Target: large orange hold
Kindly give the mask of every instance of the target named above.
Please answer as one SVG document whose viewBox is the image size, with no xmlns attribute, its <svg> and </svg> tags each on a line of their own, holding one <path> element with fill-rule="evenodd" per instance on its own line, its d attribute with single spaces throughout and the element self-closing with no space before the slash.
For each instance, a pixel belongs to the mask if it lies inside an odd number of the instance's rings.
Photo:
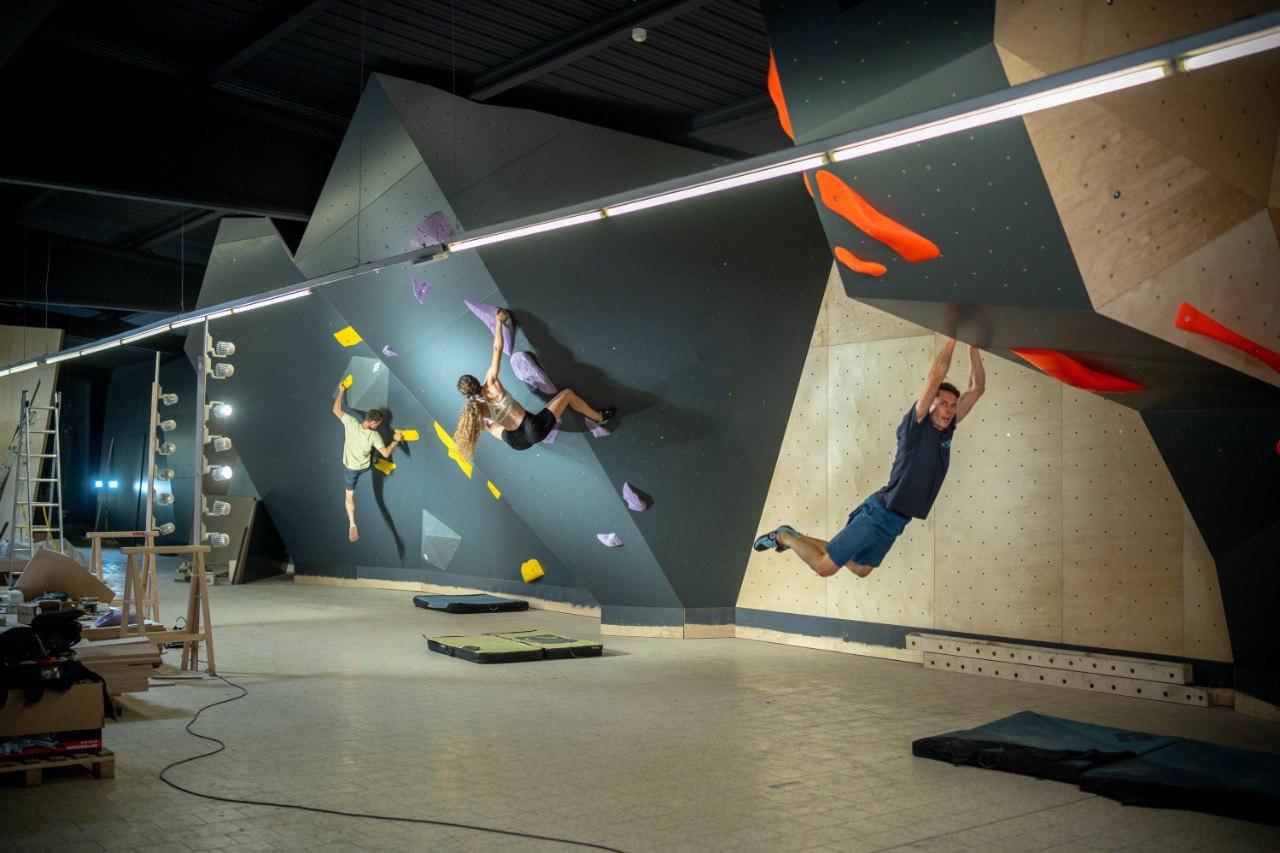
<svg viewBox="0 0 1280 853">
<path fill-rule="evenodd" d="M 776 63 L 774 56 L 770 50 L 767 86 L 770 95 L 778 114 L 781 126 L 785 133 L 794 141 L 794 135 L 785 102 Z"/>
<path fill-rule="evenodd" d="M 1280 373 L 1280 354 L 1246 338 L 1217 322 L 1184 301 L 1180 306 L 1175 323 L 1175 327 L 1209 337 L 1236 348 L 1262 361 Z"/>
<path fill-rule="evenodd" d="M 885 266 L 876 262 L 864 261 L 842 247 L 836 247 L 834 253 L 837 260 L 856 272 L 876 276 L 881 276 L 888 270 Z"/>
<path fill-rule="evenodd" d="M 817 175 L 818 189 L 824 204 L 870 236 L 889 246 L 907 261 L 916 262 L 934 258 L 940 256 L 940 250 L 935 244 L 903 225 L 882 214 L 837 176 L 825 170 L 818 170 Z"/>
<path fill-rule="evenodd" d="M 1062 382 L 1086 390 L 1105 393 L 1121 393 L 1145 390 L 1144 386 L 1128 380 L 1092 369 L 1071 357 L 1056 351 L 1044 349 L 1023 349 L 1013 348 L 1013 352 L 1045 373 Z"/>
</svg>

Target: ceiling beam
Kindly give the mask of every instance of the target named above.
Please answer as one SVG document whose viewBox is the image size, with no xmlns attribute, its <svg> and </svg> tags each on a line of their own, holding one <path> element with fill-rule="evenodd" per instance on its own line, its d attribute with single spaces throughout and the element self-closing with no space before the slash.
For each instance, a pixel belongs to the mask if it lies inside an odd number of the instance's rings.
<svg viewBox="0 0 1280 853">
<path fill-rule="evenodd" d="M 72 238 L 19 228 L 11 227 L 0 231 L 0 301 L 73 306 L 116 311 L 177 313 L 185 306 L 194 306 L 204 274 L 204 267 L 146 253 L 132 252 Z"/>
<path fill-rule="evenodd" d="M 477 75 L 466 95 L 472 100 L 482 101 L 583 58 L 628 37 L 634 28 L 654 26 L 707 5 L 710 0 L 639 0 L 630 5 L 599 18 Z"/>
<path fill-rule="evenodd" d="M 121 243 L 120 247 L 128 251 L 142 251 L 222 217 L 231 211 L 219 209 L 200 211 L 190 211 L 161 224 L 138 236 Z"/>
<path fill-rule="evenodd" d="M 322 139 L 259 117 L 261 109 L 231 96 L 199 89 L 187 82 L 76 51 L 24 51 L 0 71 L 0 99 L 8 113 L 24 119 L 0 137 L 0 181 L 138 199 L 204 209 L 228 210 L 287 219 L 309 219 L 336 153 L 339 141 Z M 75 109 L 67 107 L 67 80 L 76 81 Z M 85 128 L 113 129 L 85 139 Z M 64 155 L 69 141 L 77 141 L 75 157 Z"/>
<path fill-rule="evenodd" d="M 284 4 L 241 37 L 236 46 L 225 58 L 206 63 L 204 67 L 212 69 L 197 76 L 202 85 L 211 86 L 233 73 L 240 67 L 323 12 L 336 4 L 339 0 L 296 0 Z"/>
</svg>

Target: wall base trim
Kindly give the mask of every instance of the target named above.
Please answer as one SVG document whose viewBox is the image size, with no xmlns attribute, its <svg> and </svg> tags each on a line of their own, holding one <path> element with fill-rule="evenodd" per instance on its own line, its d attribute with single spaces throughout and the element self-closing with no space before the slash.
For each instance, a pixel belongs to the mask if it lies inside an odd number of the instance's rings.
<svg viewBox="0 0 1280 853">
<path fill-rule="evenodd" d="M 342 578 L 319 575 L 293 574 L 293 583 L 354 588 L 397 590 L 426 594 L 493 594 L 489 591 L 472 588 L 428 583 L 360 578 Z M 600 608 L 538 598 L 524 593 L 518 597 L 529 602 L 530 608 L 595 618 L 600 618 Z"/>
</svg>

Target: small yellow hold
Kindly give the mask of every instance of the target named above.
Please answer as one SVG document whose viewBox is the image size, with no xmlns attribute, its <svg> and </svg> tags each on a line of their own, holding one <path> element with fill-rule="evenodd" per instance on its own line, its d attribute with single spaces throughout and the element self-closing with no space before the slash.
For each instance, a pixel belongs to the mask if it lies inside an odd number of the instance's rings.
<svg viewBox="0 0 1280 853">
<path fill-rule="evenodd" d="M 438 437 L 443 444 L 451 451 L 456 451 L 456 445 L 452 437 L 438 422 L 434 422 L 434 426 Z"/>
<path fill-rule="evenodd" d="M 350 388 L 353 383 L 353 375 L 348 375 L 343 379 L 342 383 L 342 387 L 346 388 Z"/>
<path fill-rule="evenodd" d="M 347 347 L 360 343 L 362 340 L 361 336 L 355 331 L 353 327 L 349 326 L 339 331 L 334 333 L 334 336 L 342 346 Z"/>
<path fill-rule="evenodd" d="M 495 499 L 500 499 L 501 494 L 498 488 L 489 480 L 487 483 L 489 489 L 493 495 Z"/>
<path fill-rule="evenodd" d="M 401 437 L 402 441 L 414 441 L 419 440 L 420 436 L 417 430 L 406 429 L 401 431 Z"/>
<path fill-rule="evenodd" d="M 544 572 L 537 559 L 532 559 L 522 564 L 521 569 L 521 574 L 525 582 L 529 583 L 543 576 Z"/>
<path fill-rule="evenodd" d="M 466 459 L 459 453 L 455 450 L 450 450 L 448 456 L 456 462 L 463 472 L 468 478 L 472 478 L 473 468 L 473 463 Z"/>
<path fill-rule="evenodd" d="M 374 467 L 385 475 L 390 475 L 396 468 L 396 464 L 385 459 L 375 461 Z"/>
</svg>

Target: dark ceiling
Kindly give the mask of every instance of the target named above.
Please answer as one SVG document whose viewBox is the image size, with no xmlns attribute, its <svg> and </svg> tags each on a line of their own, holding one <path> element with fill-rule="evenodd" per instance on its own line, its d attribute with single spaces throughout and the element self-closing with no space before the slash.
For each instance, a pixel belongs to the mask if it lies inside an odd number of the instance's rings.
<svg viewBox="0 0 1280 853">
<path fill-rule="evenodd" d="M 764 92 L 769 50 L 758 0 L 473 0 L 457 3 L 398 0 L 136 0 L 122 4 L 77 0 L 7 0 L 0 9 L 0 89 L 12 121 L 0 141 L 0 323 L 22 323 L 60 325 L 71 338 L 95 339 L 193 304 L 221 216 L 245 212 L 298 222 L 308 217 L 366 79 L 377 71 L 425 83 L 490 103 L 533 109 L 737 158 L 787 147 Z M 648 31 L 643 42 L 630 37 L 636 26 Z"/>
</svg>

